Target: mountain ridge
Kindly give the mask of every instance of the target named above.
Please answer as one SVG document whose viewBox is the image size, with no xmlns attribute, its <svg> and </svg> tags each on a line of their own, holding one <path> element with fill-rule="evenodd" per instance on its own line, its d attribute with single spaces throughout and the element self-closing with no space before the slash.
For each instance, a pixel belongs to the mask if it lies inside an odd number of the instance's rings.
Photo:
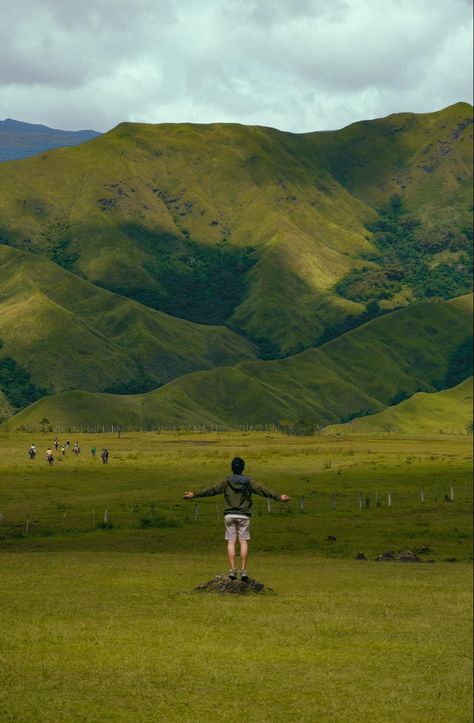
<svg viewBox="0 0 474 723">
<path fill-rule="evenodd" d="M 218 426 L 227 427 L 241 424 L 264 425 L 288 420 L 291 426 L 303 420 L 316 427 L 343 421 L 348 418 L 381 411 L 400 395 L 410 396 L 419 391 L 435 391 L 446 386 L 449 379 L 457 383 L 469 375 L 457 358 L 472 333 L 472 294 L 447 302 L 433 301 L 411 306 L 370 322 L 322 346 L 282 360 L 242 362 L 232 367 L 196 372 L 178 378 L 159 389 L 143 395 L 119 396 L 70 391 L 54 397 L 46 397 L 13 417 L 6 424 L 7 429 L 33 427 L 44 416 L 54 425 L 65 427 L 102 424 L 138 428 L 173 424 Z"/>
<path fill-rule="evenodd" d="M 99 132 L 90 129 L 73 131 L 67 131 L 60 129 L 54 129 L 42 124 L 33 124 L 8 118 L 0 122 L 0 162 L 24 159 L 59 147 L 78 145 L 101 135 Z"/>
</svg>

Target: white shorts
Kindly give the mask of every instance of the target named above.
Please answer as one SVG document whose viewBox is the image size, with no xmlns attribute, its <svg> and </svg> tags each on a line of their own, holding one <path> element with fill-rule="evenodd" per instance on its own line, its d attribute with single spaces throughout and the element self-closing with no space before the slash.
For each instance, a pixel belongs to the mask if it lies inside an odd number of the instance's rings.
<svg viewBox="0 0 474 723">
<path fill-rule="evenodd" d="M 249 540 L 250 538 L 249 528 L 250 522 L 250 518 L 239 515 L 234 515 L 230 514 L 225 516 L 225 539 L 229 541 L 234 541 L 237 537 L 241 540 Z"/>
</svg>

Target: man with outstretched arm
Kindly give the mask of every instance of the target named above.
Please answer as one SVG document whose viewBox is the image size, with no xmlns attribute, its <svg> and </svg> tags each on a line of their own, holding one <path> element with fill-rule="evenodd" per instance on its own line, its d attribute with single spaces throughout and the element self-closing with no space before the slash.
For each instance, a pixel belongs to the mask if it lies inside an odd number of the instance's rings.
<svg viewBox="0 0 474 723">
<path fill-rule="evenodd" d="M 235 565 L 236 555 L 236 538 L 238 537 L 240 546 L 241 568 L 241 579 L 244 583 L 249 581 L 249 576 L 247 570 L 248 559 L 249 525 L 252 512 L 252 493 L 287 503 L 290 499 L 287 494 L 280 495 L 257 483 L 250 477 L 242 474 L 246 463 L 239 457 L 235 457 L 231 463 L 232 474 L 221 482 L 196 492 L 186 492 L 182 497 L 188 500 L 199 497 L 205 497 L 223 494 L 226 505 L 224 513 L 225 529 L 225 538 L 227 542 L 227 548 L 230 567 L 229 577 L 234 580 L 237 578 L 237 570 Z"/>
</svg>

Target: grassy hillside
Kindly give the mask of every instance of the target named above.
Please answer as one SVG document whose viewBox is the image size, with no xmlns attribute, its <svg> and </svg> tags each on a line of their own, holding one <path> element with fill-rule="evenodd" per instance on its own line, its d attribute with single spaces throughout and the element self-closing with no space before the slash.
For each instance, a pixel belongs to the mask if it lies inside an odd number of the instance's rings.
<svg viewBox="0 0 474 723">
<path fill-rule="evenodd" d="M 252 344 L 226 328 L 201 325 L 174 318 L 102 289 L 72 274 L 40 255 L 27 253 L 0 245 L 0 390 L 2 386 L 2 360 L 12 359 L 29 374 L 33 383 L 45 388 L 50 393 L 72 388 L 97 391 L 115 388 L 119 391 L 137 392 L 157 387 L 180 375 L 198 369 L 209 369 L 216 365 L 232 364 L 240 360 L 254 357 Z M 10 379 L 4 390 L 12 393 L 15 380 Z"/>
<path fill-rule="evenodd" d="M 472 432 L 473 414 L 473 381 L 472 377 L 453 388 L 434 393 L 428 393 L 422 392 L 414 394 L 411 398 L 388 408 L 379 413 L 353 420 L 343 425 L 336 425 L 328 426 L 324 431 L 329 434 L 351 432 L 377 434 L 381 433 L 410 434 L 454 434 L 458 435 Z"/>
<path fill-rule="evenodd" d="M 56 427 L 103 424 L 147 428 L 162 424 L 206 424 L 213 425 L 264 424 L 287 419 L 290 426 L 302 420 L 309 425 L 322 426 L 381 411 L 387 406 L 420 391 L 432 392 L 458 383 L 472 373 L 468 352 L 471 342 L 472 296 L 465 296 L 448 302 L 440 301 L 424 302 L 376 319 L 320 347 L 283 360 L 244 362 L 231 367 L 189 374 L 145 395 L 123 396 L 70 392 L 40 400 L 8 421 L 7 428 L 36 427 L 44 416 Z"/>
<path fill-rule="evenodd" d="M 57 150 L 37 157 L 0 166 L 0 240 L 21 249 L 39 252 L 86 279 L 173 315 L 205 323 L 225 323 L 260 343 L 266 356 L 288 354 L 318 343 L 324 333 L 350 318 L 353 325 L 365 308 L 365 302 L 341 296 L 335 286 L 354 269 L 384 266 L 384 259 L 367 228 L 395 194 L 401 195 L 409 213 L 423 225 L 420 233 L 458 237 L 469 224 L 472 138 L 470 105 L 458 104 L 439 112 L 425 115 L 403 114 L 353 125 L 340 131 L 297 135 L 259 127 L 217 124 L 207 126 L 122 124 L 109 133 L 80 147 Z M 408 283 L 402 292 L 383 301 L 387 306 L 408 303 L 415 295 Z"/>
</svg>

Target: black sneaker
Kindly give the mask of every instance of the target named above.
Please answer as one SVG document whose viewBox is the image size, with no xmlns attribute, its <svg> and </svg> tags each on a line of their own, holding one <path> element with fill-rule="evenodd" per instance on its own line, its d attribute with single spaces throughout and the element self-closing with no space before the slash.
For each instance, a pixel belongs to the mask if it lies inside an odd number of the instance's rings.
<svg viewBox="0 0 474 723">
<path fill-rule="evenodd" d="M 245 583 L 248 583 L 250 579 L 248 574 L 246 570 L 242 570 L 241 573 L 241 581 Z"/>
<path fill-rule="evenodd" d="M 228 577 L 232 580 L 236 580 L 237 578 L 237 570 L 233 569 L 228 573 Z"/>
</svg>

